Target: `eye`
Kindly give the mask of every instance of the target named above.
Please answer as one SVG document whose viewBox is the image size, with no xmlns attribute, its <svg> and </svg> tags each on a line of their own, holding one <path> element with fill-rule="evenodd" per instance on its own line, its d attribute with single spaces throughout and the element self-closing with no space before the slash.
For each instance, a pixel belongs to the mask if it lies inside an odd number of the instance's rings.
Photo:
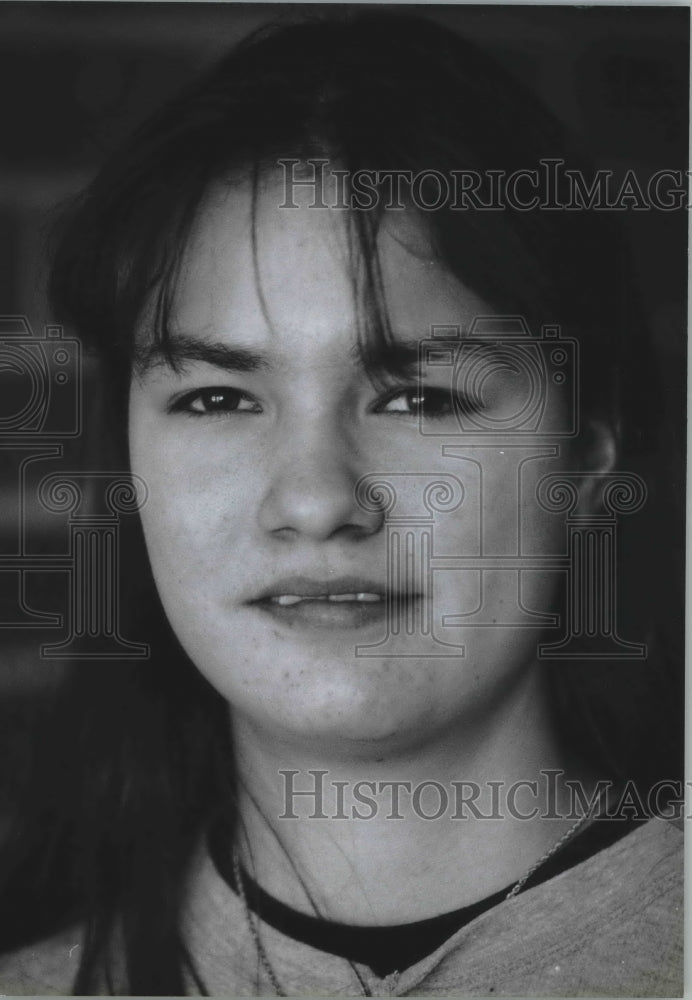
<svg viewBox="0 0 692 1000">
<path fill-rule="evenodd" d="M 223 415 L 233 413 L 262 413 L 260 404 L 254 399 L 242 391 L 228 387 L 209 387 L 187 393 L 173 402 L 169 409 L 170 413 L 185 413 L 198 416 L 212 415 Z"/>
<path fill-rule="evenodd" d="M 449 390 L 427 386 L 416 386 L 399 390 L 391 394 L 378 408 L 377 412 L 400 414 L 405 416 L 426 417 L 431 419 L 447 417 L 455 412 L 455 401 Z"/>
</svg>

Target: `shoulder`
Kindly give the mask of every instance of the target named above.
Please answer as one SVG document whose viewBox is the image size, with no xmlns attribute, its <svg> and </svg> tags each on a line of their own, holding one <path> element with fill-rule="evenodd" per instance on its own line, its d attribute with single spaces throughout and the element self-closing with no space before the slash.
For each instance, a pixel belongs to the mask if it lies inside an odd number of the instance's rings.
<svg viewBox="0 0 692 1000">
<path fill-rule="evenodd" d="M 684 837 L 681 822 L 654 818 L 578 867 L 591 880 L 603 880 L 603 884 L 613 890 L 619 885 L 615 898 L 625 906 L 628 902 L 641 904 L 645 898 L 652 900 L 668 900 L 672 913 L 677 913 L 678 902 L 682 901 L 683 886 L 682 882 Z M 623 883 L 622 878 L 626 873 L 627 881 Z"/>
<path fill-rule="evenodd" d="M 683 849 L 683 819 L 668 820 L 657 816 L 640 824 L 631 832 L 592 858 L 588 863 L 611 865 L 612 864 L 629 863 L 635 858 L 644 858 L 653 861 L 667 859 L 675 868 Z"/>
<path fill-rule="evenodd" d="M 467 990 L 485 995 L 519 995 L 669 997 L 683 995 L 683 835 L 681 829 L 662 819 L 653 819 L 581 863 L 490 911 L 457 936 L 438 969 L 436 986 L 453 987 L 461 975 Z"/>
<path fill-rule="evenodd" d="M 682 988 L 683 864 L 683 831 L 666 820 L 654 818 L 610 846 L 546 884 L 544 900 L 561 920 L 565 931 L 562 952 L 586 980 L 589 987 L 596 987 L 595 977 L 613 987 L 626 988 L 627 995 L 678 996 Z"/>
<path fill-rule="evenodd" d="M 81 928 L 75 927 L 11 953 L 0 955 L 0 994 L 11 996 L 46 995 L 67 995 L 71 994 L 81 958 L 83 933 Z"/>
</svg>

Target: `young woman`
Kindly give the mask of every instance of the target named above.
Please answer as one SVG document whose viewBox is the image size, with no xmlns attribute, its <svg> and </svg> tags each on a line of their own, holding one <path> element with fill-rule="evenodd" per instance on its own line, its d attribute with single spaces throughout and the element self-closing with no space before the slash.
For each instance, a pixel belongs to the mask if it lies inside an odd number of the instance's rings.
<svg viewBox="0 0 692 1000">
<path fill-rule="evenodd" d="M 630 806 L 654 787 L 663 817 L 673 814 L 659 783 L 674 777 L 666 659 L 646 624 L 646 662 L 544 657 L 538 644 L 557 641 L 566 569 L 565 523 L 609 515 L 608 478 L 655 452 L 656 394 L 645 338 L 610 215 L 592 210 L 548 211 L 546 197 L 570 197 L 570 175 L 519 174 L 552 160 L 583 169 L 557 125 L 488 59 L 455 35 L 418 16 L 365 11 L 260 32 L 146 124 L 103 170 L 67 220 L 51 277 L 55 307 L 101 360 L 114 468 L 126 463 L 149 492 L 123 562 L 128 636 L 152 644 L 146 662 L 76 666 L 41 734 L 33 782 L 3 862 L 6 957 L 0 980 L 8 993 L 279 995 L 673 995 L 681 989 L 681 834 L 666 819 Z M 534 372 L 541 405 L 526 411 Z M 499 173 L 517 180 L 498 194 Z"/>
</svg>

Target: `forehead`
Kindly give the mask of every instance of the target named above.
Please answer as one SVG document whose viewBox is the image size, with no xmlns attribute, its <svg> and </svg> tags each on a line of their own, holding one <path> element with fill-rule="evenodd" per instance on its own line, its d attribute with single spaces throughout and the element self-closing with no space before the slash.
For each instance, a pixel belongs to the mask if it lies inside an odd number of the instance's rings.
<svg viewBox="0 0 692 1000">
<path fill-rule="evenodd" d="M 254 194 L 249 181 L 228 186 L 218 185 L 210 191 L 193 227 L 174 294 L 172 328 L 202 338 L 211 337 L 293 352 L 300 346 L 315 353 L 350 351 L 356 338 L 358 311 L 356 287 L 364 265 L 360 252 L 349 245 L 349 217 L 344 210 L 311 207 L 309 193 L 296 208 L 281 207 L 285 197 L 278 183 L 264 183 Z M 467 330 L 475 315 L 488 314 L 490 308 L 446 270 L 434 254 L 425 222 L 409 210 L 384 212 L 375 244 L 382 293 L 393 334 L 407 340 L 429 336 L 431 325 L 455 325 Z"/>
</svg>

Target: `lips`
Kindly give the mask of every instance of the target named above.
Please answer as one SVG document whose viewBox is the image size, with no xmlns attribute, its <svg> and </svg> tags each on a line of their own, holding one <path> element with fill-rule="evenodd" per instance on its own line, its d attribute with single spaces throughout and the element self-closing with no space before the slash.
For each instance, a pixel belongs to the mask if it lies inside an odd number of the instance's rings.
<svg viewBox="0 0 692 1000">
<path fill-rule="evenodd" d="M 284 594 L 269 599 L 281 606 L 291 606 L 306 601 L 325 601 L 335 603 L 357 602 L 366 603 L 375 603 L 384 599 L 383 595 L 373 592 L 361 592 L 357 593 L 331 593 L 314 597 L 307 597 L 298 595 Z"/>
<path fill-rule="evenodd" d="M 392 599 L 408 601 L 417 599 L 417 595 L 406 596 L 393 593 L 381 584 L 364 578 L 350 577 L 331 578 L 323 580 L 301 576 L 280 579 L 247 603 L 275 619 L 293 626 L 352 629 L 365 627 L 384 620 Z"/>
</svg>

